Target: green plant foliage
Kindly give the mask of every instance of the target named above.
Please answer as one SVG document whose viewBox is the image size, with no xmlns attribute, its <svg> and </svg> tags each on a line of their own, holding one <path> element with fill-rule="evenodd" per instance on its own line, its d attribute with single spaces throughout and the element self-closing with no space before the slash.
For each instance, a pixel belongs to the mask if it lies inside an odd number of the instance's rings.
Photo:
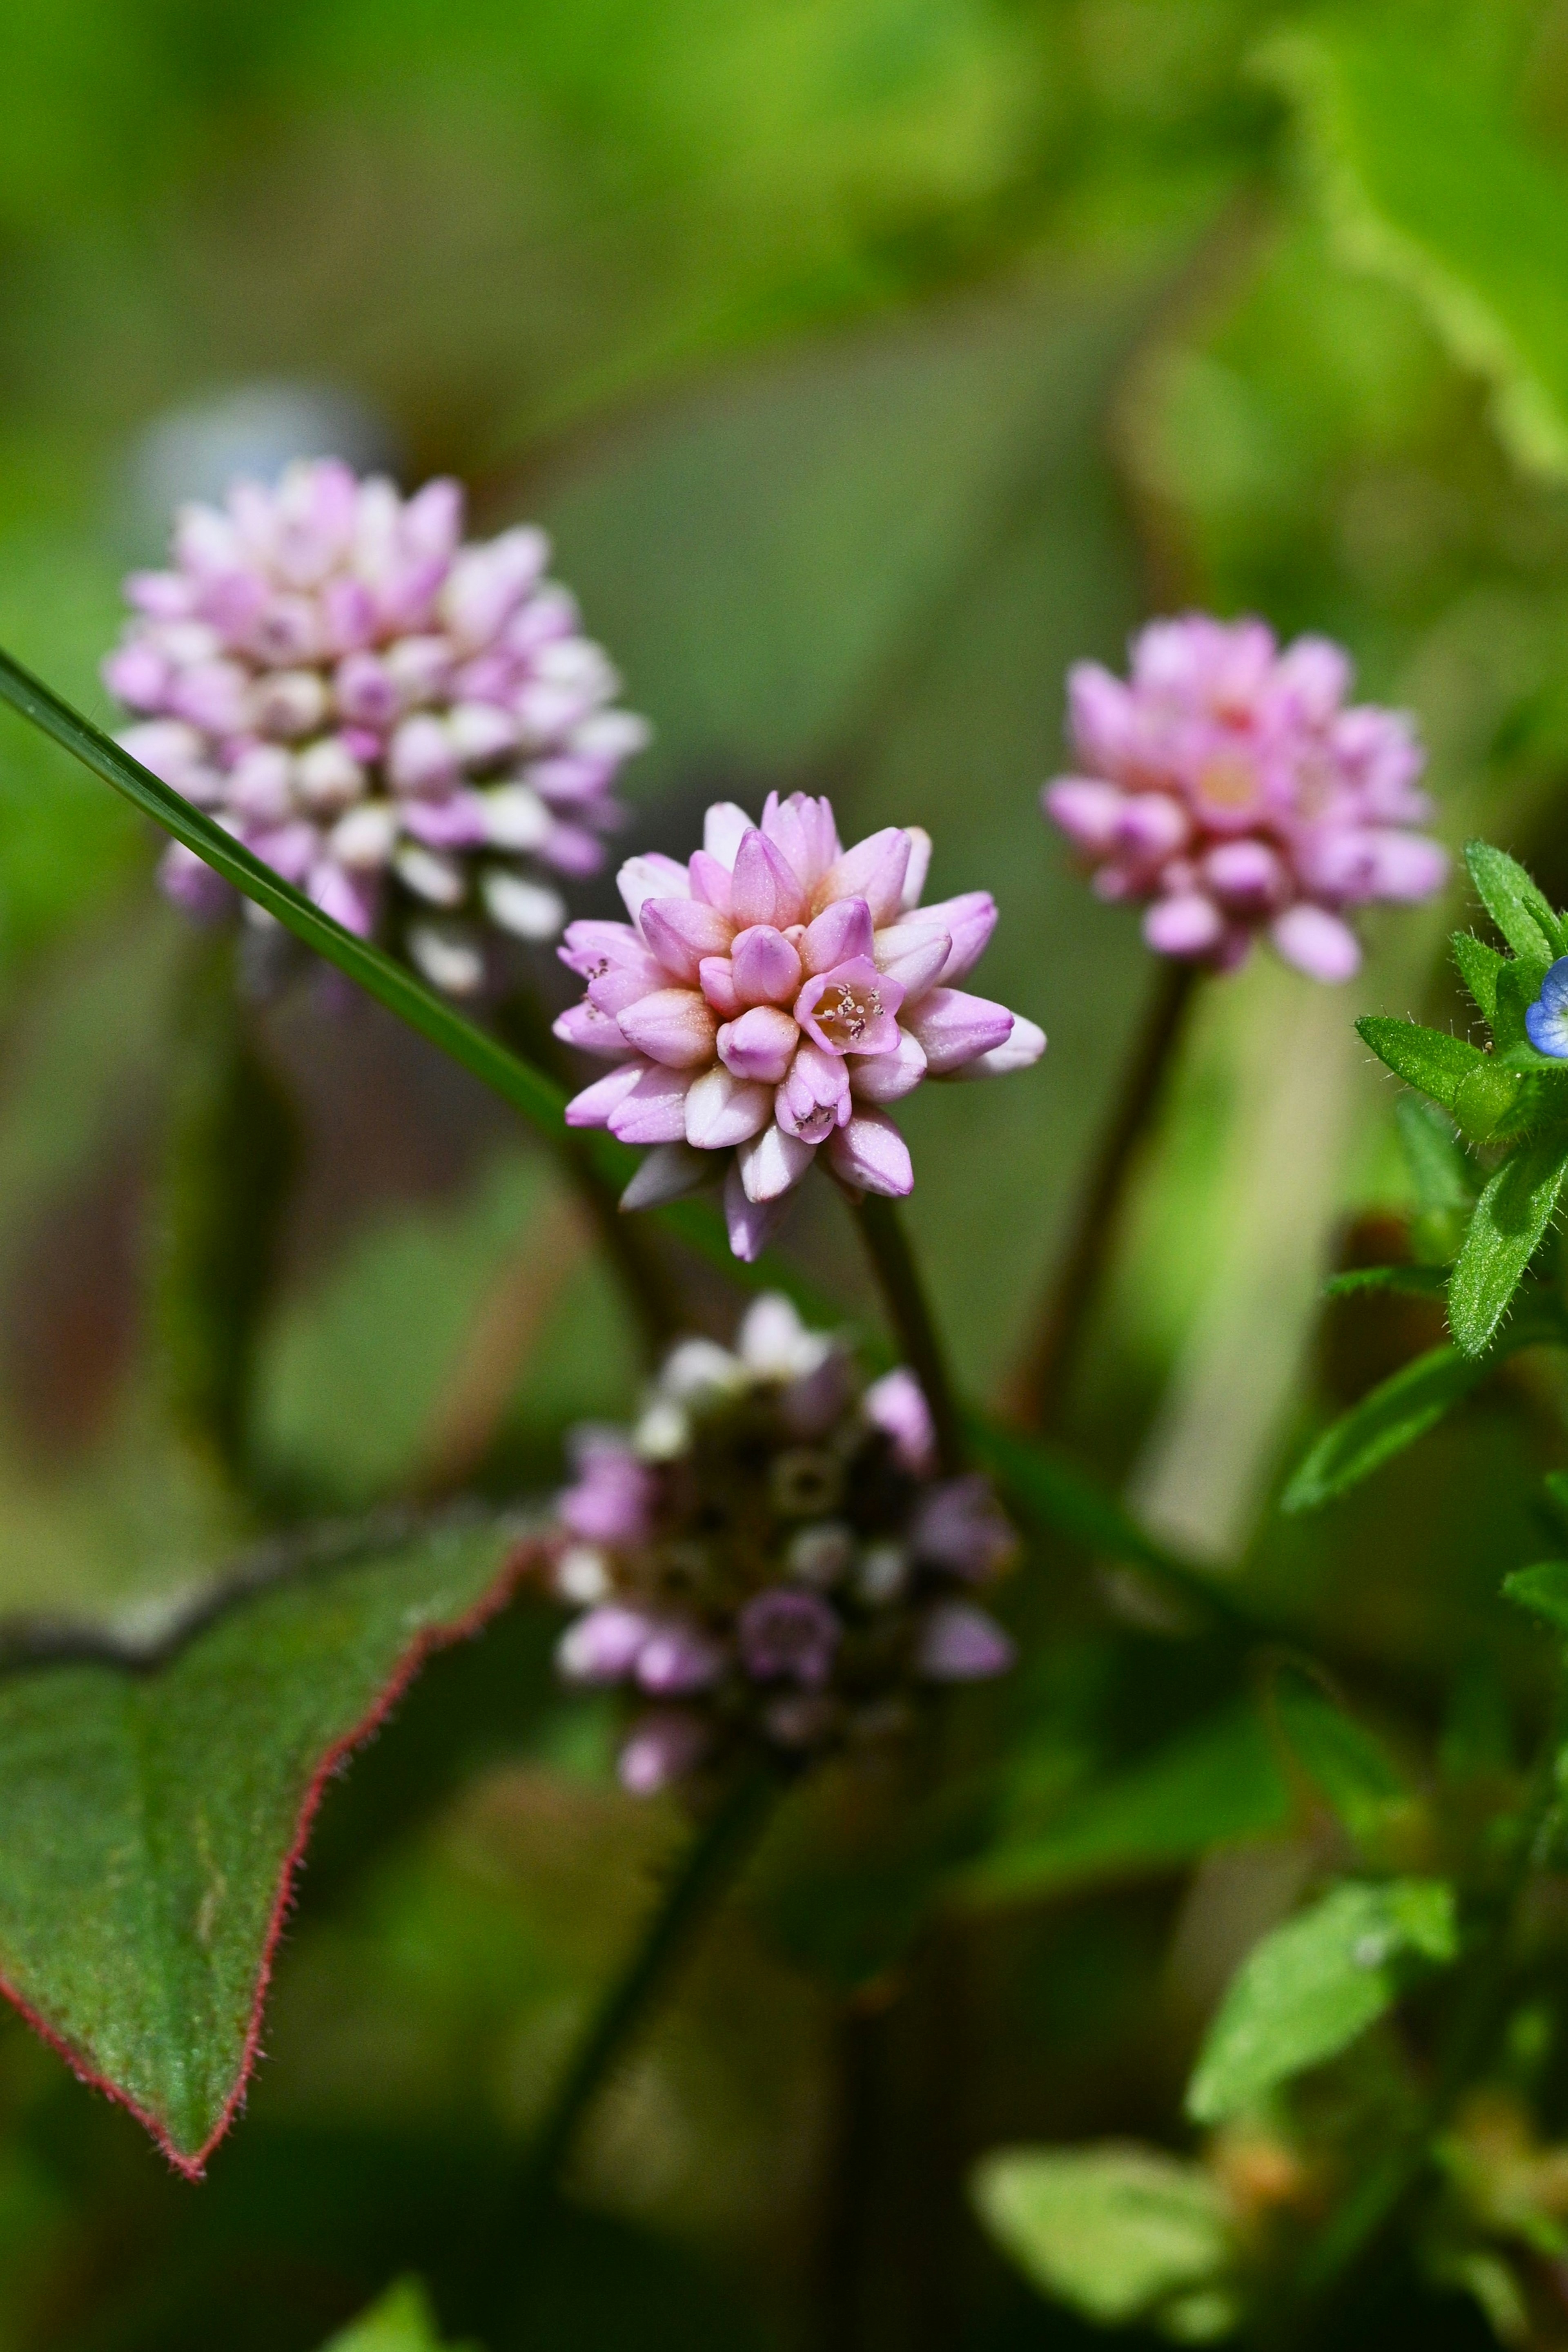
<svg viewBox="0 0 1568 2352">
<path fill-rule="evenodd" d="M 1233 1707 L 1166 1744 L 1136 1764 L 1075 1794 L 1042 1823 L 1033 1823 L 1021 1809 L 1009 1814 L 1006 1803 L 992 1844 L 961 1880 L 966 1899 L 988 1906 L 1030 1899 L 1072 1885 L 1178 1869 L 1218 1843 L 1279 1832 L 1291 1821 L 1291 1792 L 1273 1741 L 1254 1706 Z"/>
<path fill-rule="evenodd" d="M 1409 1785 L 1382 1741 L 1343 1707 L 1333 1705 L 1317 1686 L 1296 1675 L 1283 1675 L 1274 1696 L 1274 1717 L 1291 1758 L 1358 1843 L 1372 1844 L 1410 1801 Z"/>
<path fill-rule="evenodd" d="M 1533 1564 L 1508 1574 L 1500 1587 L 1505 1596 L 1545 1621 L 1560 1632 L 1568 1633 L 1568 1561 L 1554 1559 Z"/>
<path fill-rule="evenodd" d="M 1480 1381 L 1489 1367 L 1446 1343 L 1423 1354 L 1385 1380 L 1322 1433 L 1291 1477 L 1282 1497 L 1281 1507 L 1290 1514 L 1313 1510 L 1344 1494 L 1431 1429 Z"/>
<path fill-rule="evenodd" d="M 255 2052 L 258 2011 L 293 1867 L 328 1772 L 377 1718 L 429 1650 L 455 1638 L 507 1593 L 518 1551 L 518 1528 L 495 1521 L 382 1536 L 246 1578 L 197 1610 L 154 1650 L 140 1652 L 68 1639 L 14 1654 L 0 1681 L 0 1980 L 81 2071 L 137 2113 L 181 2168 L 195 2173 L 231 2117 Z"/>
<path fill-rule="evenodd" d="M 1457 1958 L 1458 1941 L 1452 1890 L 1439 1881 L 1411 1879 L 1375 1884 L 1344 1883 L 1256 1946 L 1232 1981 L 1207 2036 L 1186 2094 L 1187 2113 L 1197 2122 L 1215 2123 L 1258 2103 L 1279 2084 L 1345 2049 L 1396 2000 L 1413 1964 L 1445 1965 Z"/>
<path fill-rule="evenodd" d="M 973 2175 L 972 2194 L 981 2219 L 1000 2247 L 1040 2291 L 1102 2326 L 1119 2326 L 1142 2319 L 1182 2341 L 1207 2341 L 1228 2334 L 1239 2315 L 1227 2279 L 1237 2257 L 1232 2227 L 1220 2185 L 1200 2166 L 1139 2146 L 1111 2144 L 1092 2147 L 1002 2149 L 987 2158 Z"/>
<path fill-rule="evenodd" d="M 1488 1066 L 1486 1055 L 1465 1040 L 1413 1023 L 1368 1015 L 1356 1023 L 1358 1033 L 1388 1068 L 1450 1111 L 1462 1087 Z"/>
<path fill-rule="evenodd" d="M 1306 130 L 1334 231 L 1346 258 L 1413 292 L 1461 363 L 1482 373 L 1492 384 L 1498 425 L 1519 461 L 1561 479 L 1568 464 L 1568 174 L 1527 142 L 1454 53 L 1454 45 L 1423 27 L 1418 15 L 1359 10 L 1280 38 L 1263 51 L 1261 68 L 1295 101 Z"/>
<path fill-rule="evenodd" d="M 1396 1100 L 1395 1113 L 1401 1150 L 1416 1197 L 1411 1235 L 1419 1257 L 1430 1266 L 1447 1266 L 1458 1253 L 1478 1190 L 1476 1169 L 1438 1108 L 1407 1094 Z"/>
<path fill-rule="evenodd" d="M 1479 1360 L 1496 1333 L 1553 1215 L 1568 1169 L 1568 1129 L 1560 1126 L 1529 1140 L 1495 1172 L 1480 1196 L 1448 1287 L 1449 1323 L 1458 1346 L 1469 1361 Z"/>
<path fill-rule="evenodd" d="M 330 2339 L 322 2352 L 444 2352 L 443 2341 L 428 2297 L 419 2283 L 408 2279 L 392 2287 L 371 2309 Z"/>
</svg>

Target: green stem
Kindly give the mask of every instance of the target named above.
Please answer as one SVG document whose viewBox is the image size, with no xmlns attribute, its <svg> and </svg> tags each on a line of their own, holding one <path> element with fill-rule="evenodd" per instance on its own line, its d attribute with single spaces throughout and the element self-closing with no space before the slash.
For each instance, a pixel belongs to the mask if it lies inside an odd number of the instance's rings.
<svg viewBox="0 0 1568 2352">
<path fill-rule="evenodd" d="M 948 1375 L 946 1360 L 921 1277 L 894 1202 L 869 1193 L 856 1205 L 855 1215 L 892 1323 L 906 1362 L 920 1383 L 932 1415 L 941 1467 L 949 1474 L 963 1466 L 967 1452 L 962 1423 Z"/>
<path fill-rule="evenodd" d="M 777 1770 L 764 1762 L 743 1767 L 709 1820 L 695 1833 L 664 1896 L 623 1972 L 611 1986 L 559 2087 L 526 2160 L 527 2200 L 531 2203 L 549 2194 L 590 2107 L 643 2019 L 643 2015 L 706 1915 L 715 1907 L 753 1849 L 781 1785 Z"/>
<path fill-rule="evenodd" d="M 1074 1211 L 1066 1247 L 1046 1293 L 1031 1344 L 1013 1383 L 1011 1402 L 1022 1425 L 1048 1432 L 1059 1422 L 1079 1359 L 1088 1318 L 1118 1234 L 1131 1178 L 1162 1103 L 1201 971 L 1191 963 L 1166 958 L 1120 1090 Z"/>
</svg>

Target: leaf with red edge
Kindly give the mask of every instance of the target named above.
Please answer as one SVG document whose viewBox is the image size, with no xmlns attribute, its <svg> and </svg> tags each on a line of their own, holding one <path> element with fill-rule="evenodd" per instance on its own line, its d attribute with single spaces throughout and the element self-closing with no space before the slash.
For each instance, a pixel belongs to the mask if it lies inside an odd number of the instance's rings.
<svg viewBox="0 0 1568 2352">
<path fill-rule="evenodd" d="M 152 1643 L 136 1647 L 86 1636 L 33 1637 L 0 1662 L 0 1988 L 82 2075 L 137 2114 L 180 2170 L 195 2178 L 236 2112 L 256 2054 L 262 2003 L 297 1865 L 328 1778 L 389 1711 L 429 1653 L 475 1630 L 506 1600 L 528 1553 L 517 1521 L 448 1521 L 391 1531 L 384 1526 L 329 1551 L 261 1563 L 221 1588 Z"/>
</svg>

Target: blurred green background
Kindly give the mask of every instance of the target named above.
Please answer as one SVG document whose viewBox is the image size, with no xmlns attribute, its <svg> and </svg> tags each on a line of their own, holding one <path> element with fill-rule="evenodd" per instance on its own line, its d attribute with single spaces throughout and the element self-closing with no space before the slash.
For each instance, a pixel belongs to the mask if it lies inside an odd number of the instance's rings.
<svg viewBox="0 0 1568 2352">
<path fill-rule="evenodd" d="M 480 529 L 535 516 L 658 739 L 630 776 L 635 841 L 685 851 L 706 798 L 829 789 L 849 828 L 928 825 L 937 894 L 992 886 L 1003 912 L 983 984 L 1049 1030 L 1040 1070 L 998 1089 L 927 1089 L 911 1108 L 915 1233 L 967 1384 L 1000 1391 L 1151 975 L 1132 920 L 1092 901 L 1039 820 L 1036 790 L 1058 761 L 1065 664 L 1119 654 L 1140 616 L 1197 603 L 1342 636 L 1369 693 L 1418 712 L 1446 842 L 1484 827 L 1568 897 L 1561 815 L 1568 725 L 1568 13 L 1561 0 L 1367 0 L 1349 13 L 1232 0 L 0 0 L 0 640 L 97 715 L 123 570 L 158 556 L 168 505 L 239 438 L 346 436 L 403 477 L 463 476 Z M 456 2273 L 470 2189 L 499 2137 L 524 2126 L 674 1827 L 605 1785 L 603 1727 L 551 1697 L 543 1627 L 524 1618 L 438 1670 L 326 1814 L 248 2117 L 200 2192 L 163 2179 L 156 2156 L 15 2026 L 0 2027 L 0 2352 L 312 2345 L 402 2267 Z M 1385 1087 L 1350 1030 L 1358 1011 L 1456 1017 L 1440 950 L 1449 908 L 1379 918 L 1362 979 L 1333 992 L 1260 961 L 1203 1003 L 1077 1406 L 1077 1448 L 1161 1528 L 1444 1687 L 1477 1635 L 1509 1558 L 1469 1500 L 1479 1466 L 1519 1491 L 1552 1444 L 1522 1374 L 1326 1520 L 1280 1529 L 1270 1498 L 1311 1426 L 1431 1338 L 1409 1302 L 1321 1321 L 1319 1283 L 1368 1213 L 1400 1207 Z M 171 1410 L 151 1288 L 190 942 L 150 887 L 155 845 L 122 803 L 6 716 L 0 723 L 0 1612 L 145 1608 L 219 1561 L 252 1525 Z M 622 1409 L 637 1378 L 630 1331 L 558 1181 L 499 1107 L 369 1008 L 333 1013 L 302 991 L 256 1016 L 305 1137 L 259 1361 L 259 1438 L 291 1508 L 330 1514 L 475 1482 L 503 1495 L 549 1483 L 570 1421 Z M 759 1910 L 731 1922 L 594 2136 L 573 2220 L 532 2265 L 518 2342 L 583 2348 L 808 2341 L 834 1996 Z M 1058 1881 L 977 1930 L 981 2022 L 966 2062 L 963 2141 L 1162 2127 L 1204 2006 L 1263 1908 L 1160 1868 L 1108 1893 Z M 1047 1823 L 1093 1761 L 1133 1753 L 1197 1704 L 1081 1630 L 1021 1677 L 1014 1710 L 1039 1748 L 1020 1784 Z M 1025 2346 L 1078 2340 L 974 2244 L 963 2341 Z M 829 1197 L 799 1209 L 785 1239 L 849 1312 L 867 1306 L 842 1212 Z M 891 2283 L 864 2340 L 920 2341 L 910 2290 Z"/>
</svg>

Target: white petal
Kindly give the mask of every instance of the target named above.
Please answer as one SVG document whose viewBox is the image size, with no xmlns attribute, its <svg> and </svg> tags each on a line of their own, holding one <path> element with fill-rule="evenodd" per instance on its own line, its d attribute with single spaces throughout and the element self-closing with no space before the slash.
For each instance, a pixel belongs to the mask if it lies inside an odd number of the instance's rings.
<svg viewBox="0 0 1568 2352">
<path fill-rule="evenodd" d="M 399 877 L 415 896 L 435 905 L 448 908 L 457 906 L 465 895 L 466 875 L 459 860 L 407 841 L 398 849 L 392 863 Z"/>
<path fill-rule="evenodd" d="M 621 1195 L 620 1207 L 626 1212 L 647 1208 L 685 1195 L 713 1175 L 713 1162 L 684 1142 L 653 1146 Z"/>
<path fill-rule="evenodd" d="M 783 1132 L 775 1123 L 738 1149 L 737 1159 L 747 1199 L 758 1204 L 779 1199 L 800 1181 L 811 1164 L 816 1148 Z"/>
<path fill-rule="evenodd" d="M 425 978 L 444 992 L 454 995 L 474 994 L 482 982 L 485 968 L 483 953 L 471 935 L 455 927 L 423 923 L 413 925 L 406 937 L 410 955 Z"/>
<path fill-rule="evenodd" d="M 558 937 L 565 922 L 567 910 L 561 897 L 553 889 L 500 867 L 491 867 L 482 877 L 481 891 L 487 913 L 499 927 L 526 940 L 547 940 Z"/>
<path fill-rule="evenodd" d="M 736 803 L 726 802 L 711 805 L 706 814 L 704 831 L 704 850 L 727 869 L 732 871 L 740 842 L 746 832 L 752 828 L 753 820 Z"/>
</svg>

